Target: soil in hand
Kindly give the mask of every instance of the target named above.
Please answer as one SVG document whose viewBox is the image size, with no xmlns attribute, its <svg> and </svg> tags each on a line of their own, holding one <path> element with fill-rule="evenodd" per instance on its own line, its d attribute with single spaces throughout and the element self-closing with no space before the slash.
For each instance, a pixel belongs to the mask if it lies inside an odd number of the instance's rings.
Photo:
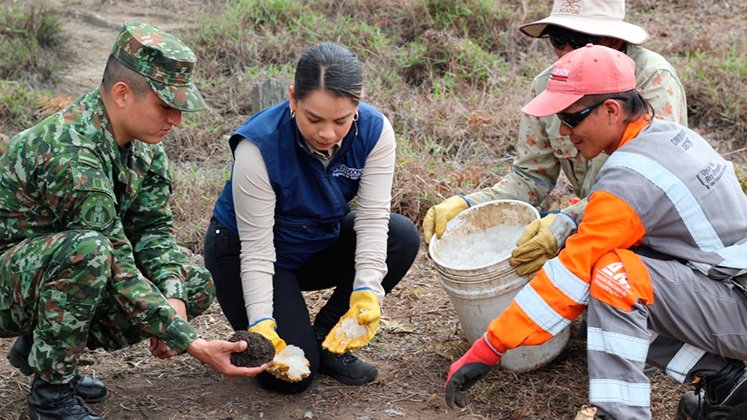
<svg viewBox="0 0 747 420">
<path fill-rule="evenodd" d="M 273 345 L 268 339 L 257 333 L 246 331 L 238 331 L 227 341 L 235 342 L 242 340 L 247 342 L 247 347 L 245 351 L 241 352 L 235 352 L 231 354 L 231 363 L 237 366 L 246 367 L 256 367 L 268 362 L 272 361 L 275 354 L 275 350 Z"/>
</svg>

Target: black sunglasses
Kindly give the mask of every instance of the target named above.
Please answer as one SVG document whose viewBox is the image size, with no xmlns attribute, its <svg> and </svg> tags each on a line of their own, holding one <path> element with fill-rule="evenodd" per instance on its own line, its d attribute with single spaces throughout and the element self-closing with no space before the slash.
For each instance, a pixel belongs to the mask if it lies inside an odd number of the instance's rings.
<svg viewBox="0 0 747 420">
<path fill-rule="evenodd" d="M 609 99 L 612 99 L 626 101 L 628 98 L 615 97 L 607 98 L 601 101 L 587 107 L 577 112 L 573 113 L 566 113 L 560 112 L 556 114 L 562 123 L 570 128 L 574 128 L 578 125 L 599 106 Z"/>
<path fill-rule="evenodd" d="M 551 31 L 547 35 L 552 45 L 555 49 L 564 49 L 566 45 L 571 45 L 572 49 L 577 49 L 590 43 L 593 44 L 598 44 L 601 38 L 601 37 L 579 33 L 573 32 L 569 32 Z"/>
</svg>

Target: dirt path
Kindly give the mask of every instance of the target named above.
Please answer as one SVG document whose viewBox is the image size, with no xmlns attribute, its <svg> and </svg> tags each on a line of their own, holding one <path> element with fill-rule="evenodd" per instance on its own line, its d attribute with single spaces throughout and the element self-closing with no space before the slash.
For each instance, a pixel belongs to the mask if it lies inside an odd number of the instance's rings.
<svg viewBox="0 0 747 420">
<path fill-rule="evenodd" d="M 112 45 L 121 26 L 126 22 L 137 21 L 146 22 L 177 35 L 184 33 L 195 25 L 196 19 L 200 14 L 204 3 L 200 0 L 150 1 L 134 0 L 130 1 L 108 0 L 48 0 L 46 3 L 59 10 L 64 23 L 62 28 L 69 36 L 68 44 L 72 49 L 70 60 L 61 73 L 61 81 L 58 85 L 58 93 L 68 96 L 76 96 L 100 83 L 101 75 Z"/>
</svg>

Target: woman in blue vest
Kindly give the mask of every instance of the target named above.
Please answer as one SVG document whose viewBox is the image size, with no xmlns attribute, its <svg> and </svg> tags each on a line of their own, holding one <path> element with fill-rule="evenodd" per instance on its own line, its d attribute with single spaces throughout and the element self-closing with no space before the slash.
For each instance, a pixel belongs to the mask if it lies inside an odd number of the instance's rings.
<svg viewBox="0 0 747 420">
<path fill-rule="evenodd" d="M 419 249 L 419 234 L 414 224 L 403 216 L 389 213 L 395 157 L 395 140 L 391 123 L 379 110 L 360 101 L 363 92 L 361 66 L 354 54 L 337 44 L 323 43 L 306 50 L 297 64 L 294 83 L 289 89 L 289 100 L 256 113 L 229 138 L 235 161 L 232 174 L 216 204 L 205 240 L 205 264 L 214 277 L 218 300 L 233 329 L 258 332 L 274 343 L 277 353 L 290 344 L 302 348 L 310 364 L 310 376 L 293 383 L 263 372 L 257 379 L 263 387 L 286 393 L 300 392 L 307 388 L 318 370 L 345 384 L 362 385 L 376 378 L 377 368 L 352 356 L 348 350 L 364 346 L 377 330 L 383 296 L 398 284 L 411 265 Z M 312 323 L 301 291 L 320 290 L 335 289 Z M 344 319 L 356 320 L 366 331 L 357 339 L 348 326 L 340 328 Z M 350 203 L 355 197 L 356 211 L 351 210 Z"/>
</svg>

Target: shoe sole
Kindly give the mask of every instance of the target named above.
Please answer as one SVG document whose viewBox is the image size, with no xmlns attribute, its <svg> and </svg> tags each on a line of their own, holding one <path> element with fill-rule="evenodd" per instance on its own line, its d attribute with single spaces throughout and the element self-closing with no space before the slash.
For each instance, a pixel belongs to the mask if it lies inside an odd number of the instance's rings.
<svg viewBox="0 0 747 420">
<path fill-rule="evenodd" d="M 108 395 L 108 391 L 104 396 L 98 398 L 86 399 L 82 397 L 76 392 L 76 396 L 77 395 L 85 402 L 89 404 L 94 404 L 102 402 L 107 399 Z"/>
<path fill-rule="evenodd" d="M 372 375 L 361 378 L 352 378 L 339 375 L 333 374 L 322 369 L 320 369 L 319 372 L 334 379 L 342 384 L 356 386 L 364 385 L 373 381 L 378 375 L 378 371 L 374 370 Z"/>
</svg>

